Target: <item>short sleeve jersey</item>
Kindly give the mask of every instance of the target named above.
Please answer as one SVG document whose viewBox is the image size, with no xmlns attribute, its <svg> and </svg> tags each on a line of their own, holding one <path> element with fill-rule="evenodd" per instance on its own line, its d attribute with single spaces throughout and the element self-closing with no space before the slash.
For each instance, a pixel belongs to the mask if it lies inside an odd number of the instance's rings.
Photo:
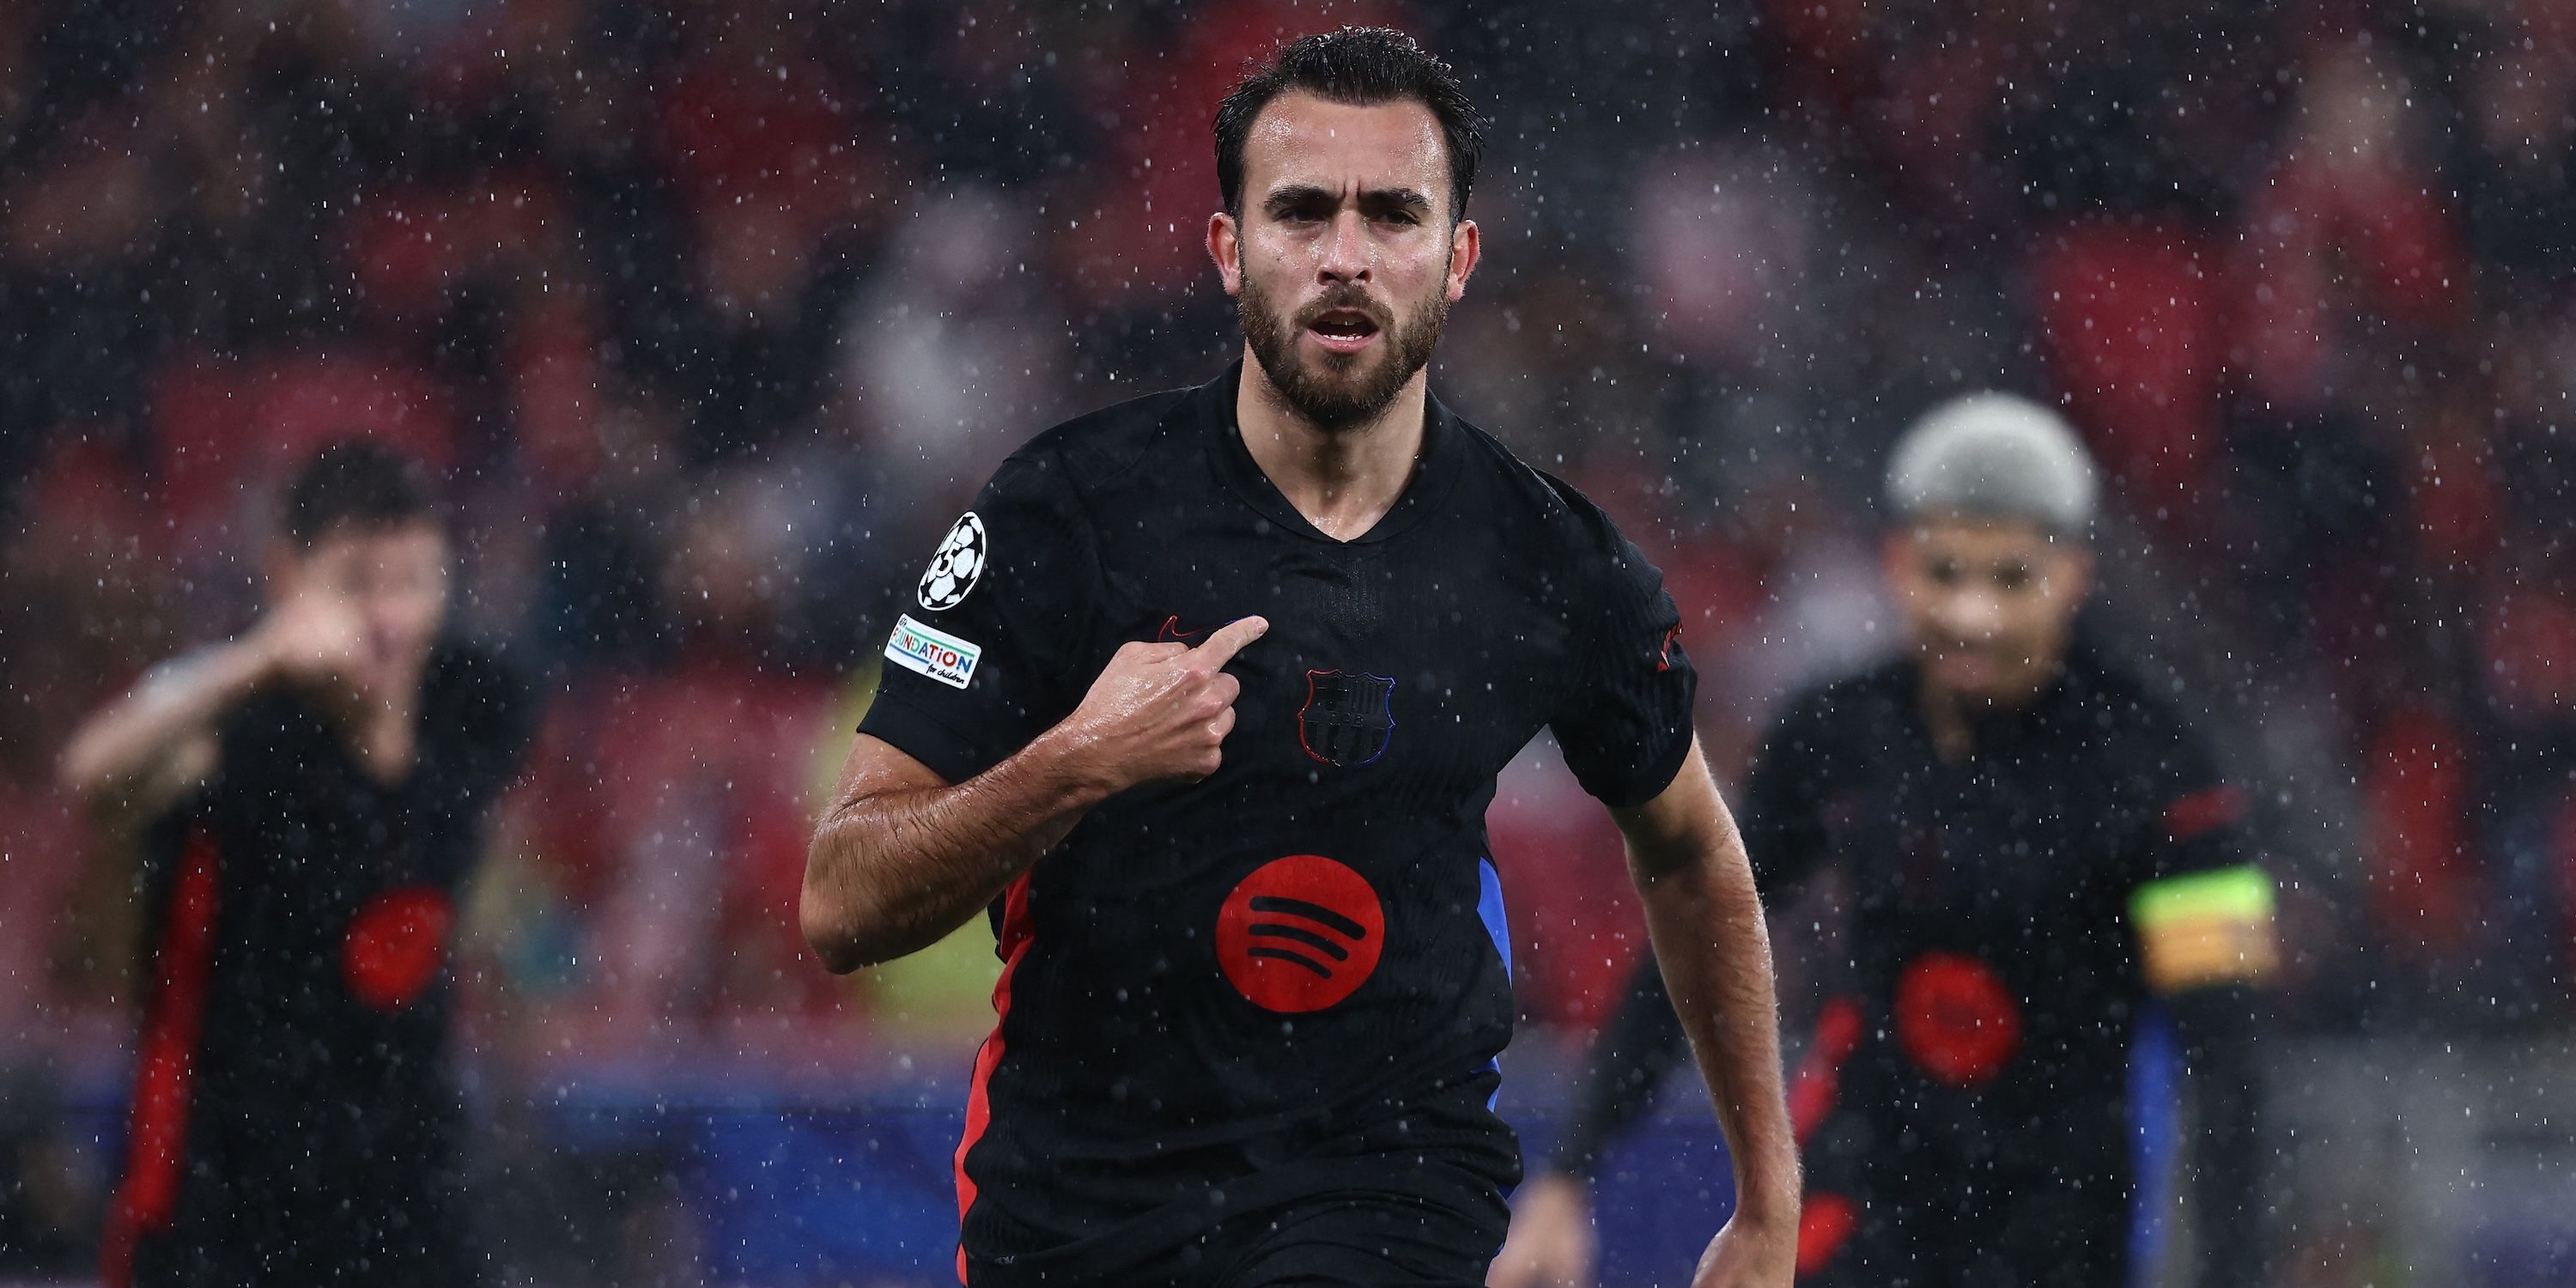
<svg viewBox="0 0 2576 1288">
<path fill-rule="evenodd" d="M 349 1232 L 427 1221 L 418 1197 L 451 1178 L 462 1105 L 448 1064 L 453 986 L 449 959 L 460 893 L 481 854 L 496 801 L 521 770 L 534 709 L 524 682 L 493 654 L 462 645 L 439 647 L 424 674 L 415 761 L 397 782 L 371 776 L 316 705 L 283 684 L 262 689 L 216 721 L 217 767 L 207 783 L 152 824 L 146 835 L 148 993 L 126 1194 L 144 1234 L 257 1259 L 294 1248 L 338 1248 L 312 1232 L 316 1221 Z"/>
<path fill-rule="evenodd" d="M 1842 873 L 1848 905 L 1847 995 L 1861 1006 L 1868 1031 L 1846 1080 L 1856 1101 L 1897 1106 L 1979 1132 L 2009 1121 L 1995 1136 L 2053 1154 L 2069 1172 L 2126 1175 L 2119 1114 L 2047 1115 L 2048 1131 L 2032 1135 L 2024 1120 L 2042 1105 L 2123 1103 L 2131 1028 L 2149 995 L 2129 906 L 2141 887 L 2161 879 L 2247 865 L 2240 793 L 2226 784 L 2202 738 L 2133 678 L 2079 648 L 2058 680 L 2026 711 L 1976 720 L 1973 755 L 1944 762 L 1918 712 L 1917 668 L 1899 662 L 1807 692 L 1774 724 L 1750 771 L 1737 817 L 1767 901 L 1824 868 Z"/>
<path fill-rule="evenodd" d="M 2132 678 L 2082 648 L 2030 709 L 1976 720 L 1973 753 L 1951 762 L 1937 755 L 1919 708 L 1918 669 L 1900 660 L 1803 692 L 1767 731 L 1734 814 L 1767 904 L 1780 905 L 1799 885 L 1828 870 L 1842 877 L 1848 911 L 1829 1004 L 1792 1098 L 1810 1131 L 1835 1104 L 1869 1118 L 1877 1131 L 1942 1146 L 1971 1141 L 1962 1158 L 2034 1162 L 2064 1184 L 2125 1197 L 2130 1160 L 2120 1114 L 2088 1110 L 2123 1103 L 2132 1029 L 2149 992 L 2129 909 L 2140 888 L 2170 878 L 2237 870 L 2250 861 L 2239 792 L 2225 783 L 2203 739 Z M 1686 1045 L 1652 958 L 1646 959 L 1595 1052 L 1583 1113 L 1558 1150 L 1559 1169 L 1589 1175 L 1612 1135 L 1634 1119 Z M 1829 1154 L 1810 1152 L 1811 1180 L 1830 1172 Z"/>
<path fill-rule="evenodd" d="M 1513 1015 L 1501 895 L 1483 824 L 1500 769 L 1543 728 L 1552 728 L 1584 788 L 1614 806 L 1659 795 L 1688 756 L 1694 676 L 1660 574 L 1594 505 L 1432 402 L 1417 473 L 1388 515 L 1359 539 L 1337 542 L 1305 521 L 1253 461 L 1233 422 L 1239 369 L 1210 385 L 1122 404 L 1046 432 L 1009 459 L 942 541 L 892 632 L 881 692 L 860 726 L 954 782 L 982 773 L 1067 716 L 1126 641 L 1199 641 L 1219 625 L 1257 613 L 1271 628 L 1227 666 L 1243 685 L 1220 771 L 1204 782 L 1133 790 L 1094 809 L 997 905 L 1002 1019 L 978 1066 L 961 1169 L 970 1252 L 1051 1247 L 1176 1201 L 1174 1176 L 1197 1179 L 1185 1200 L 1203 1214 L 1301 1185 L 1297 1163 L 1319 1136 L 1364 1131 L 1448 1090 L 1475 1088 L 1458 1139 L 1511 1152 L 1508 1133 L 1486 1105 Z"/>
</svg>

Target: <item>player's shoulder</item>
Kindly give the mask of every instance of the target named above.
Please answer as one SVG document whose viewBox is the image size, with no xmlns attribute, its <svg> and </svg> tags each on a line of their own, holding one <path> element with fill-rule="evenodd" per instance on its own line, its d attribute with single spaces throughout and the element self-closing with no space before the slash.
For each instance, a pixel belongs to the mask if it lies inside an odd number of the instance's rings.
<svg viewBox="0 0 2576 1288">
<path fill-rule="evenodd" d="M 1904 713 L 1915 683 L 1912 665 L 1902 657 L 1893 657 L 1810 682 L 1796 690 L 1779 708 L 1771 724 L 1771 739 L 1819 745 L 1830 741 L 1847 730 L 1866 741 L 1877 742 Z"/>
<path fill-rule="evenodd" d="M 1620 565 L 1643 558 L 1606 510 L 1566 479 L 1522 459 L 1497 437 L 1442 407 L 1437 414 L 1447 415 L 1459 439 L 1468 472 L 1482 483 L 1470 504 L 1477 506 L 1481 522 L 1495 524 L 1518 540 L 1538 543 L 1548 548 L 1540 553 L 1609 560 Z"/>
<path fill-rule="evenodd" d="M 432 689 L 454 697 L 486 699 L 513 695 L 525 691 L 526 684 L 518 669 L 495 648 L 472 640 L 444 639 L 432 648 L 426 680 Z"/>
<path fill-rule="evenodd" d="M 471 640 L 442 640 L 432 651 L 424 681 L 425 705 L 451 723 L 498 737 L 516 737 L 529 721 L 533 690 L 525 675 L 497 649 Z"/>
<path fill-rule="evenodd" d="M 1074 417 L 1038 433 L 1010 455 L 996 474 L 996 480 L 1008 479 L 1027 487 L 1052 488 L 1088 495 L 1154 476 L 1153 463 L 1163 454 L 1189 441 L 1185 430 L 1212 395 L 1210 385 L 1165 390 L 1115 403 Z"/>
<path fill-rule="evenodd" d="M 2105 653 L 2097 647 L 2080 644 L 2068 654 L 2067 688 L 2076 708 L 2074 720 L 2100 733 L 2101 753 L 2116 766 L 2154 780 L 2212 776 L 2217 753 L 2205 734 L 2179 701 L 2180 685 L 2169 679 L 2159 683 L 2143 668 Z"/>
<path fill-rule="evenodd" d="M 2189 728 L 2189 722 L 2174 701 L 2151 684 L 2145 671 L 2131 662 L 2109 655 L 2096 646 L 2079 641 L 2068 653 L 2065 664 L 2066 688 L 2071 701 L 2098 725 L 2155 737 L 2172 737 Z"/>
</svg>

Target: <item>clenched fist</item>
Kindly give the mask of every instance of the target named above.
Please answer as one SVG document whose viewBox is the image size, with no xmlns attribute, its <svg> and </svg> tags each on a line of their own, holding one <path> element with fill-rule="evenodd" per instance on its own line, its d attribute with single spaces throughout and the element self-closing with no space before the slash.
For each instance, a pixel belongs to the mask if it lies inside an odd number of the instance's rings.
<svg viewBox="0 0 2576 1288">
<path fill-rule="evenodd" d="M 1487 1281 L 1489 1288 L 1591 1288 L 1598 1254 L 1589 1188 L 1581 1181 L 1551 1172 L 1532 1176 L 1516 1193 L 1507 1239 L 1491 1265 Z"/>
<path fill-rule="evenodd" d="M 269 613 L 257 628 L 254 643 L 273 673 L 300 685 L 333 692 L 363 690 L 373 675 L 368 637 L 362 612 L 346 597 L 327 588 L 308 588 L 295 591 Z"/>
<path fill-rule="evenodd" d="M 1267 631 L 1267 620 L 1254 616 L 1228 623 L 1195 648 L 1177 643 L 1128 642 L 1118 650 L 1066 723 L 1080 732 L 1116 791 L 1162 781 L 1193 781 L 1214 774 L 1221 764 L 1221 744 L 1235 722 L 1233 706 L 1241 684 L 1221 670 L 1240 650 Z"/>
</svg>

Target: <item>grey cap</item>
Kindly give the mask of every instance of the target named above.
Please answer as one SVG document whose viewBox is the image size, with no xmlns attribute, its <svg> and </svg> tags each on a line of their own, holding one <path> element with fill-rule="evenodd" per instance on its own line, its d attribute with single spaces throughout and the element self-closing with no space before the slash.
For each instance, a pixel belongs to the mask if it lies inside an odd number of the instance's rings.
<svg viewBox="0 0 2576 1288">
<path fill-rule="evenodd" d="M 2062 417 L 2039 403 L 2010 394 L 1980 393 L 1955 399 L 1932 410 L 1907 431 L 1893 450 L 1887 478 L 1887 496 L 1894 513 L 1909 519 L 1946 515 L 2033 521 L 2057 535 L 2084 537 L 2094 512 L 2098 481 L 2088 452 Z"/>
</svg>

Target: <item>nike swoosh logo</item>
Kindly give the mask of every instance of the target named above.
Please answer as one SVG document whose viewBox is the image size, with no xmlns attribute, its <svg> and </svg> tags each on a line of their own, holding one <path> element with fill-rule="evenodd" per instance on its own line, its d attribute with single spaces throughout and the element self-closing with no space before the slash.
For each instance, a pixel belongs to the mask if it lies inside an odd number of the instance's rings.
<svg viewBox="0 0 2576 1288">
<path fill-rule="evenodd" d="M 1197 631 L 1184 631 L 1179 629 L 1179 619 L 1176 614 L 1167 618 L 1158 631 L 1157 642 L 1189 642 L 1208 633 L 1205 629 Z"/>
</svg>

